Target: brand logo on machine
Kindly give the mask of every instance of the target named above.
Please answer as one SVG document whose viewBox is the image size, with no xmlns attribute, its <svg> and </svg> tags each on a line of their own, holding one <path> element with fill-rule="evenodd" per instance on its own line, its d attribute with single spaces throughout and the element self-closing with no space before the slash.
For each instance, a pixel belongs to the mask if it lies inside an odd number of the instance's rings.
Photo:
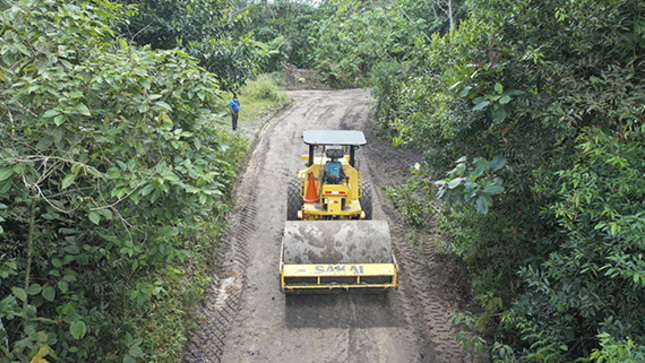
<svg viewBox="0 0 645 363">
<path fill-rule="evenodd" d="M 364 269 L 362 265 L 317 265 L 314 270 L 318 273 L 341 272 L 346 272 L 350 273 L 359 274 L 364 273 Z"/>
</svg>

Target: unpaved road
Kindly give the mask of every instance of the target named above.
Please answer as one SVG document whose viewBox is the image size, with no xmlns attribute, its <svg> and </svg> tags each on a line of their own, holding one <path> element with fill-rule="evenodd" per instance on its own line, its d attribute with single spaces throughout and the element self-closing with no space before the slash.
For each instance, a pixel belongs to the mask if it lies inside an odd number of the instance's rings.
<svg viewBox="0 0 645 363">
<path fill-rule="evenodd" d="M 344 90 L 340 91 L 288 91 L 288 95 L 295 102 L 259 130 L 256 144 L 235 194 L 239 209 L 234 216 L 229 242 L 213 266 L 217 279 L 209 291 L 201 312 L 203 319 L 188 344 L 187 362 L 465 362 L 471 359 L 455 342 L 456 330 L 445 317 L 450 311 L 445 302 L 444 285 L 433 280 L 439 274 L 432 242 L 423 238 L 414 245 L 404 238 L 409 231 L 378 186 L 401 184 L 409 173 L 409 167 L 422 158 L 413 151 L 393 148 L 386 139 L 378 136 L 368 111 L 368 90 Z M 392 235 L 394 252 L 400 265 L 400 289 L 387 294 L 377 295 L 347 294 L 318 296 L 314 295 L 285 297 L 279 290 L 278 270 L 282 227 L 286 219 L 287 185 L 304 163 L 299 157 L 308 151 L 301 138 L 303 129 L 352 129 L 365 131 L 368 144 L 357 152 L 357 167 L 373 185 L 374 219 L 387 219 Z"/>
</svg>

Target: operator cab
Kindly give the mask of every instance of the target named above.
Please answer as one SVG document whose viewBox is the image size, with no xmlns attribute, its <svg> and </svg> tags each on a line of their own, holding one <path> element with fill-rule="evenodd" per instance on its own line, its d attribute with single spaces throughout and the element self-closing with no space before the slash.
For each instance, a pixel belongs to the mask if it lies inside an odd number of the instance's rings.
<svg viewBox="0 0 645 363">
<path fill-rule="evenodd" d="M 298 183 L 289 189 L 293 200 L 288 211 L 288 218 L 308 220 L 321 219 L 371 219 L 371 194 L 369 189 L 367 197 L 363 198 L 364 185 L 363 178 L 357 167 L 355 159 L 355 150 L 367 143 L 363 131 L 349 130 L 304 130 L 302 138 L 309 150 L 308 155 L 303 155 L 301 159 L 306 161 L 306 169 L 298 171 Z"/>
<path fill-rule="evenodd" d="M 321 146 L 325 148 L 328 146 L 333 146 L 333 149 L 326 149 L 329 150 L 339 150 L 343 153 L 343 148 L 349 148 L 349 157 L 348 162 L 351 167 L 355 167 L 355 150 L 367 143 L 364 135 L 362 131 L 352 130 L 303 130 L 303 140 L 305 144 L 309 146 L 308 168 L 314 165 L 314 153 L 315 149 Z M 343 154 L 338 158 L 343 158 L 345 154 Z M 341 149 L 337 149 L 337 147 L 341 147 Z"/>
<path fill-rule="evenodd" d="M 323 184 L 342 184 L 347 181 L 347 176 L 344 170 L 343 164 L 341 160 L 344 155 L 343 149 L 326 149 L 326 155 L 328 159 L 325 164 L 325 168 L 323 171 Z"/>
</svg>

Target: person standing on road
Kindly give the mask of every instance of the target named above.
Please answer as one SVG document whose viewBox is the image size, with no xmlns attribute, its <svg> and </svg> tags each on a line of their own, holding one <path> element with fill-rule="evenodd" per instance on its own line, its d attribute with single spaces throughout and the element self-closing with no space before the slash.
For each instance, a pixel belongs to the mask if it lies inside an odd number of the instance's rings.
<svg viewBox="0 0 645 363">
<path fill-rule="evenodd" d="M 234 132 L 237 128 L 237 124 L 239 113 L 240 108 L 240 104 L 238 99 L 235 93 L 234 92 L 233 98 L 230 102 L 229 105 L 232 117 L 232 128 Z"/>
</svg>

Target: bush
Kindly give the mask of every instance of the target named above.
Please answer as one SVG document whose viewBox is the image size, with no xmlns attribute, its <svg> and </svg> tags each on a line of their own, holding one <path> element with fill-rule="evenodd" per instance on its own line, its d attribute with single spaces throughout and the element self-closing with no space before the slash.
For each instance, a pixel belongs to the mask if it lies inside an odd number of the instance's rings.
<svg viewBox="0 0 645 363">
<path fill-rule="evenodd" d="M 164 360 L 179 352 L 184 339 L 182 327 L 193 304 L 208 282 L 205 260 L 215 241 L 226 229 L 227 196 L 235 177 L 235 166 L 241 151 L 229 152 L 228 133 L 213 126 L 218 118 L 212 106 L 220 95 L 216 80 L 183 52 L 139 49 L 109 35 L 123 14 L 120 6 L 105 1 L 93 6 L 21 0 L 1 14 L 3 45 L 0 58 L 4 72 L 0 80 L 0 224 L 0 276 L 2 283 L 0 350 L 9 361 L 25 361 L 45 357 L 66 361 L 107 361 Z"/>
<path fill-rule="evenodd" d="M 499 327 L 495 353 L 511 361 L 571 361 L 614 354 L 621 360 L 630 340 L 636 348 L 645 344 L 645 310 L 636 307 L 645 305 L 643 212 L 645 200 L 643 180 L 643 141 L 645 33 L 643 29 L 644 2 L 635 0 L 579 1 L 566 3 L 498 0 L 469 3 L 471 15 L 455 33 L 442 37 L 434 36 L 431 43 L 418 41 L 417 71 L 395 88 L 385 74 L 377 93 L 386 119 L 380 120 L 395 132 L 394 142 L 422 147 L 427 161 L 416 177 L 429 202 L 435 193 L 452 203 L 440 217 L 442 228 L 451 236 L 444 247 L 468 261 L 475 276 L 473 282 L 485 310 L 482 322 L 491 315 L 490 302 L 501 296 L 506 313 L 498 314 Z M 500 156 L 509 161 L 504 168 L 487 175 L 477 175 L 465 166 L 454 168 L 454 160 L 463 155 L 474 164 Z M 504 192 L 485 196 L 486 185 L 497 180 Z M 451 170 L 449 177 L 433 183 L 438 170 Z M 617 343 L 601 339 L 606 332 Z"/>
<path fill-rule="evenodd" d="M 286 96 L 283 94 L 278 92 L 276 83 L 272 76 L 268 74 L 262 74 L 257 77 L 246 85 L 243 90 L 246 97 L 252 98 L 256 100 L 263 100 L 276 101 L 285 100 Z"/>
</svg>

